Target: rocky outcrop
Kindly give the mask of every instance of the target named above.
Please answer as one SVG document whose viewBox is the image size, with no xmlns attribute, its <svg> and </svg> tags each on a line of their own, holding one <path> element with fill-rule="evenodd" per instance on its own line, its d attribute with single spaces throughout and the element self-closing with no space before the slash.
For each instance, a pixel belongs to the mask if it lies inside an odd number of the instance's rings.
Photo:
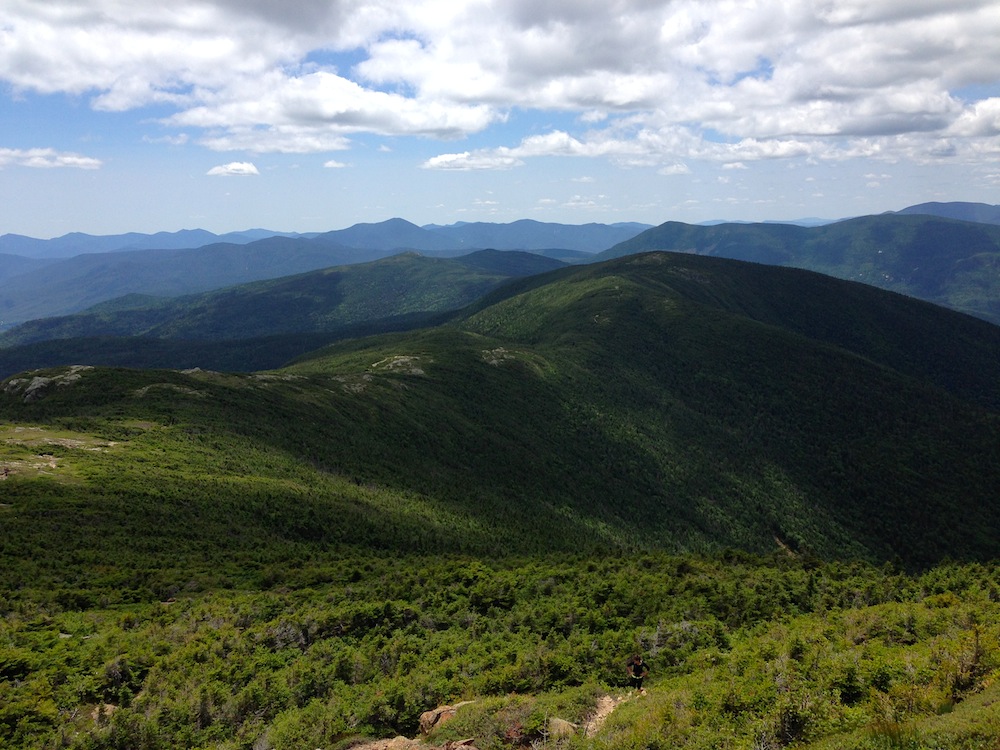
<svg viewBox="0 0 1000 750">
<path fill-rule="evenodd" d="M 471 703 L 474 701 L 465 701 L 449 706 L 442 706 L 422 713 L 419 719 L 420 730 L 422 734 L 426 735 L 436 728 L 455 716 L 458 709 L 463 706 Z"/>
<path fill-rule="evenodd" d="M 24 403 L 30 403 L 44 397 L 52 387 L 64 387 L 76 382 L 82 377 L 82 372 L 93 368 L 89 366 L 79 365 L 74 365 L 60 372 L 46 376 L 36 375 L 30 377 L 14 378 L 7 381 L 3 387 L 3 392 L 20 397 Z"/>
</svg>

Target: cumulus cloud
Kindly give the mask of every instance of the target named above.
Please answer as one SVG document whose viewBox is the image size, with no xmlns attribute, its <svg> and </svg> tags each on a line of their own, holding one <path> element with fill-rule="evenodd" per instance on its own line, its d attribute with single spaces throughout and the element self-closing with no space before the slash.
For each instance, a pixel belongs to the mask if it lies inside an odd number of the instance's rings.
<svg viewBox="0 0 1000 750">
<path fill-rule="evenodd" d="M 669 171 L 674 165 L 705 158 L 732 163 L 774 158 L 840 158 L 863 152 L 882 158 L 973 159 L 996 150 L 1000 119 L 997 99 L 965 100 L 958 91 L 1000 80 L 1000 19 L 995 0 L 758 0 L 632 0 L 540 3 L 535 0 L 417 0 L 413 2 L 309 0 L 176 0 L 170 3 L 122 3 L 118 0 L 7 0 L 0 32 L 0 78 L 12 91 L 81 96 L 97 111 L 128 111 L 155 105 L 167 130 L 201 133 L 191 140 L 220 151 L 315 153 L 348 149 L 357 133 L 458 140 L 487 130 L 516 110 L 569 114 L 576 125 L 483 149 L 452 149 L 423 163 L 431 169 L 508 169 L 540 156 L 607 158 L 624 167 L 647 166 Z"/>
<path fill-rule="evenodd" d="M 96 169 L 102 167 L 102 162 L 97 159 L 67 152 L 59 152 L 51 148 L 18 149 L 0 148 L 0 168 L 11 166 L 18 166 L 34 168 L 63 168 Z"/>
<path fill-rule="evenodd" d="M 247 176 L 260 175 L 257 168 L 252 162 L 231 162 L 226 164 L 213 167 L 206 174 L 210 176 Z"/>
<path fill-rule="evenodd" d="M 502 148 L 493 151 L 465 152 L 438 155 L 427 160 L 422 166 L 427 169 L 462 171 L 492 169 L 507 169 L 523 165 L 523 161 L 509 153 L 509 149 Z"/>
</svg>

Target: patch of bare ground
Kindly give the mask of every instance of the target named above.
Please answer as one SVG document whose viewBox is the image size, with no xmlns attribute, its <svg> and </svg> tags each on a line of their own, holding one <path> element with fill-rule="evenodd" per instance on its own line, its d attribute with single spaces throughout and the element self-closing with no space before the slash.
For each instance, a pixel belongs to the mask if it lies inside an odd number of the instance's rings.
<svg viewBox="0 0 1000 750">
<path fill-rule="evenodd" d="M 624 696 L 614 697 L 610 695 L 604 695 L 599 698 L 594 712 L 584 725 L 584 733 L 586 737 L 593 737 L 600 729 L 606 720 L 617 707 L 619 705 L 629 699 L 629 696 Z"/>
</svg>

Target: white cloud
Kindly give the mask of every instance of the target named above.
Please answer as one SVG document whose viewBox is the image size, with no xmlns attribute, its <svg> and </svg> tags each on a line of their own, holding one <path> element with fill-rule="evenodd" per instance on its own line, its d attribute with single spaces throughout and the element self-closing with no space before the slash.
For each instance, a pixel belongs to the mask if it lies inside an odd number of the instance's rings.
<svg viewBox="0 0 1000 750">
<path fill-rule="evenodd" d="M 253 163 L 247 162 L 232 162 L 214 167 L 208 170 L 207 175 L 212 176 L 250 176 L 259 175 L 258 169 Z"/>
<path fill-rule="evenodd" d="M 67 152 L 59 152 L 51 148 L 18 149 L 0 148 L 0 169 L 9 166 L 17 166 L 35 168 L 74 168 L 91 170 L 101 168 L 102 162 L 98 159 Z"/>
<path fill-rule="evenodd" d="M 322 165 L 326 168 L 337 169 L 346 168 L 348 165 L 342 162 L 334 160 L 328 160 Z"/>
<path fill-rule="evenodd" d="M 417 0 L 413 2 L 308 0 L 176 0 L 170 3 L 124 3 L 118 0 L 6 0 L 0 35 L 0 79 L 14 91 L 80 96 L 96 110 L 121 112 L 156 105 L 166 126 L 201 132 L 191 140 L 219 151 L 319 153 L 350 148 L 355 134 L 457 139 L 485 131 L 513 111 L 569 114 L 574 125 L 513 142 L 437 155 L 423 165 L 435 169 L 507 169 L 533 157 L 555 155 L 610 159 L 624 167 L 648 166 L 663 169 L 698 158 L 733 163 L 775 158 L 842 158 L 859 152 L 886 159 L 977 159 L 998 149 L 1000 99 L 963 100 L 960 88 L 1000 81 L 1000 17 L 995 0 L 712 0 L 631 0 L 539 3 L 535 0 Z"/>
<path fill-rule="evenodd" d="M 504 153 L 505 149 L 498 149 L 495 153 L 481 152 L 474 153 L 466 152 L 439 155 L 427 160 L 422 166 L 427 169 L 433 169 L 459 171 L 498 169 L 509 169 L 516 166 L 521 166 L 524 162 L 518 158 Z"/>
<path fill-rule="evenodd" d="M 690 174 L 690 169 L 686 164 L 680 163 L 674 163 L 663 167 L 658 170 L 658 173 L 667 176 Z"/>
</svg>

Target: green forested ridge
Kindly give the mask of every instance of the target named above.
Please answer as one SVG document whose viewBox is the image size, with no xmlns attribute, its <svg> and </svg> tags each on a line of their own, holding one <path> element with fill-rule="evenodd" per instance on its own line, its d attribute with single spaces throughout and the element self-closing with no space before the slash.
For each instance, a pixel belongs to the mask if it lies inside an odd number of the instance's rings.
<svg viewBox="0 0 1000 750">
<path fill-rule="evenodd" d="M 531 254 L 516 252 L 481 251 L 453 259 L 428 258 L 409 253 L 366 263 L 337 267 L 175 298 L 151 298 L 147 304 L 141 304 L 142 295 L 130 295 L 126 304 L 103 303 L 88 311 L 68 316 L 41 319 L 22 324 L 0 336 L 0 345 L 7 347 L 52 339 L 105 336 L 212 341 L 258 338 L 280 334 L 327 332 L 347 326 L 407 315 L 456 309 L 469 303 L 508 279 L 558 268 L 562 263 Z"/>
<path fill-rule="evenodd" d="M 996 327 L 911 300 L 808 273 L 684 255 L 655 254 L 565 270 L 515 283 L 438 328 L 341 342 L 279 370 L 252 375 L 67 367 L 9 378 L 0 391 L 0 461 L 11 473 L 0 485 L 0 744 L 17 748 L 346 747 L 355 735 L 415 734 L 418 714 L 441 703 L 476 698 L 434 741 L 473 736 L 484 749 L 547 743 L 546 717 L 583 721 L 602 692 L 622 693 L 621 664 L 629 651 L 641 647 L 654 664 L 649 695 L 624 702 L 596 737 L 562 740 L 579 747 L 993 747 L 1000 731 L 995 709 L 1000 585 L 996 575 L 1000 434 Z"/>
<path fill-rule="evenodd" d="M 727 224 L 711 226 L 696 226 L 675 222 L 662 224 L 595 256 L 599 260 L 656 250 L 676 251 L 803 268 L 905 294 L 1000 323 L 1000 227 L 925 215 L 881 215 L 856 218 L 817 227 L 802 227 L 778 224 Z"/>
</svg>

